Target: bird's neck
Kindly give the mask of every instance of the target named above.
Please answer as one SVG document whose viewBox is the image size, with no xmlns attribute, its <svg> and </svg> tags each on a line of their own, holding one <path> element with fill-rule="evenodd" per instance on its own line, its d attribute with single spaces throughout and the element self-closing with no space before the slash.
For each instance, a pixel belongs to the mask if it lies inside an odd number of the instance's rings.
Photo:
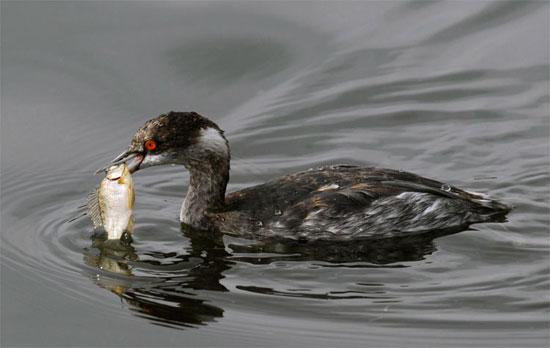
<svg viewBox="0 0 550 348">
<path fill-rule="evenodd" d="M 198 166 L 189 166 L 188 169 L 190 173 L 190 181 L 187 193 L 180 212 L 180 221 L 195 228 L 204 229 L 209 229 L 209 224 L 208 213 L 210 213 L 222 211 L 225 205 L 225 194 L 226 188 L 229 178 L 229 160 Z"/>
</svg>

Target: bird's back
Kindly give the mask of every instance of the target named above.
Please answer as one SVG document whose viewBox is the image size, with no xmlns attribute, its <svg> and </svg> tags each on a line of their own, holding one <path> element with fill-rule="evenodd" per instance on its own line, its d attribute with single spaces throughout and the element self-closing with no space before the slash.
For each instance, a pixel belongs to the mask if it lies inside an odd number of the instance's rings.
<svg viewBox="0 0 550 348">
<path fill-rule="evenodd" d="M 402 171 L 377 168 L 341 165 L 317 168 L 280 177 L 260 185 L 229 194 L 226 198 L 226 211 L 214 215 L 215 226 L 225 233 L 254 238 L 282 238 L 316 240 L 322 239 L 345 240 L 364 238 L 383 238 L 410 235 L 434 230 L 490 221 L 507 213 L 510 207 L 479 194 L 468 192 L 440 182 Z"/>
</svg>

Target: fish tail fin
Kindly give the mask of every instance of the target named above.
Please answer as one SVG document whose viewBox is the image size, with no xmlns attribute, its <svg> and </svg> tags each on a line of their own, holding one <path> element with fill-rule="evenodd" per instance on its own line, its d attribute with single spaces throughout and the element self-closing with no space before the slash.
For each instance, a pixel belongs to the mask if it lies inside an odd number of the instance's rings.
<svg viewBox="0 0 550 348">
<path fill-rule="evenodd" d="M 87 214 L 91 219 L 95 228 L 103 226 L 103 221 L 100 207 L 99 203 L 98 190 L 96 189 L 88 194 L 87 201 L 87 205 L 88 209 Z"/>
</svg>

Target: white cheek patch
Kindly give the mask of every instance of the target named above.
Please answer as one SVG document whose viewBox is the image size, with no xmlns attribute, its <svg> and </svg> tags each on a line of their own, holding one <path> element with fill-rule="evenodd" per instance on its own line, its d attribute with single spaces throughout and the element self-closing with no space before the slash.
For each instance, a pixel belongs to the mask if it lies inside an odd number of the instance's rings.
<svg viewBox="0 0 550 348">
<path fill-rule="evenodd" d="M 201 148 L 220 154 L 220 155 L 227 156 L 229 151 L 227 141 L 220 132 L 220 131 L 214 128 L 209 127 L 201 130 L 198 140 L 200 144 Z"/>
<path fill-rule="evenodd" d="M 152 154 L 147 154 L 142 162 L 140 166 L 143 168 L 143 167 L 147 167 L 171 163 L 168 156 L 164 154 L 156 154 L 158 155 Z"/>
</svg>

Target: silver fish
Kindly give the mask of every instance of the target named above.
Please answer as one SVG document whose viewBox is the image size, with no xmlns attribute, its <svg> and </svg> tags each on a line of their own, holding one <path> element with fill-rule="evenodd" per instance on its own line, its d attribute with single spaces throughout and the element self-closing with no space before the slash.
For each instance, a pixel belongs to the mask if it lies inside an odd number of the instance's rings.
<svg viewBox="0 0 550 348">
<path fill-rule="evenodd" d="M 88 196 L 88 214 L 91 218 L 95 228 L 103 227 L 107 233 L 108 239 L 120 239 L 124 232 L 132 233 L 134 224 L 133 217 L 133 211 L 135 199 L 134 186 L 132 177 L 126 163 L 122 163 L 108 168 L 106 176 L 101 182 L 98 188 Z"/>
</svg>

